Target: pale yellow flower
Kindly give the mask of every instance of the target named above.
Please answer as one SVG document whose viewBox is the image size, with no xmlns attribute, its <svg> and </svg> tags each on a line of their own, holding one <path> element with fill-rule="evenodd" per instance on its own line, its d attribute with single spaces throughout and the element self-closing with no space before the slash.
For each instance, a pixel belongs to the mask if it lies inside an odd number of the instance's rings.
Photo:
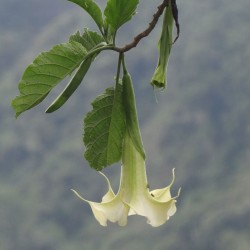
<svg viewBox="0 0 250 250">
<path fill-rule="evenodd" d="M 89 204 L 95 217 L 102 226 L 107 226 L 107 221 L 116 222 L 121 226 L 125 226 L 127 223 L 127 218 L 128 216 L 137 214 L 146 217 L 149 224 L 154 227 L 164 224 L 176 211 L 176 199 L 179 195 L 179 191 L 176 197 L 171 197 L 170 189 L 174 181 L 174 169 L 173 172 L 173 179 L 169 186 L 161 189 L 157 189 L 150 192 L 148 188 L 145 164 L 145 161 L 141 154 L 137 151 L 130 137 L 129 133 L 126 133 L 124 141 L 123 150 L 120 186 L 117 194 L 115 196 L 108 179 L 105 175 L 101 173 L 105 178 L 108 184 L 108 191 L 104 196 L 101 203 L 94 202 L 87 200 L 82 197 L 73 189 L 74 193 L 81 199 Z"/>
</svg>

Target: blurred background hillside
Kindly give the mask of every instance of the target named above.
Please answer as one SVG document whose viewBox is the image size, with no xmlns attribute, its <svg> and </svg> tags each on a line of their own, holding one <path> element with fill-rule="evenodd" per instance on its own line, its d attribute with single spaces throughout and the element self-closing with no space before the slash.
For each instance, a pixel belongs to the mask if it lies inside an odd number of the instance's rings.
<svg viewBox="0 0 250 250">
<path fill-rule="evenodd" d="M 178 1 L 181 27 L 181 36 L 173 48 L 168 70 L 168 86 L 166 91 L 157 93 L 159 103 L 155 102 L 154 93 L 149 83 L 157 62 L 157 44 L 160 33 L 160 26 L 132 52 L 127 53 L 128 67 L 134 80 L 139 115 L 145 147 L 147 152 L 147 170 L 151 188 L 163 187 L 170 182 L 172 168 L 176 168 L 176 178 L 173 194 L 182 186 L 182 192 L 177 204 L 179 210 L 166 224 L 158 228 L 150 228 L 144 217 L 129 217 L 128 225 L 124 229 L 112 224 L 105 229 L 96 222 L 88 205 L 81 202 L 71 193 L 70 188 L 74 188 L 90 200 L 99 200 L 106 191 L 105 181 L 97 173 L 89 168 L 87 162 L 83 160 L 82 129 L 82 118 L 91 109 L 90 101 L 112 83 L 115 74 L 116 58 L 105 52 L 97 59 L 77 93 L 58 111 L 52 114 L 44 114 L 44 111 L 62 89 L 66 82 L 57 87 L 40 106 L 25 113 L 16 120 L 9 103 L 18 93 L 17 84 L 24 70 L 41 51 L 47 50 L 54 44 L 66 42 L 69 35 L 85 27 L 96 28 L 89 18 L 80 8 L 64 0 L 0 0 L 0 250 L 115 250 L 250 250 L 250 83 L 249 79 L 250 61 L 250 17 L 249 13 L 250 1 L 243 0 Z M 137 16 L 119 32 L 119 43 L 124 44 L 140 31 L 145 28 L 160 1 L 141 0 Z M 114 185 L 118 186 L 120 169 L 115 165 L 105 170 Z M 98 2 L 103 7 L 106 1 L 100 0 Z"/>
</svg>

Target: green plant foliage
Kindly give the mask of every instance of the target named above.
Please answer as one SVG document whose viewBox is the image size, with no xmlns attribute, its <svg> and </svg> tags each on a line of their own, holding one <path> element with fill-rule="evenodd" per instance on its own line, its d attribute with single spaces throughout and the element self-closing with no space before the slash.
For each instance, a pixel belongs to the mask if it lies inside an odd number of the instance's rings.
<svg viewBox="0 0 250 250">
<path fill-rule="evenodd" d="M 15 98 L 12 102 L 12 106 L 16 113 L 16 118 L 23 112 L 39 104 L 58 83 L 68 75 L 70 75 L 79 65 L 84 59 L 87 53 L 86 49 L 79 43 L 75 42 L 70 42 L 68 43 L 62 44 L 54 46 L 50 51 L 41 53 L 25 71 L 19 83 L 19 87 L 20 95 Z"/>
<path fill-rule="evenodd" d="M 100 8 L 94 1 L 90 0 L 67 0 L 74 3 L 78 5 L 84 9 L 93 19 L 96 23 L 100 30 L 102 29 L 103 25 L 103 23 L 102 12 Z"/>
<path fill-rule="evenodd" d="M 87 51 L 90 51 L 98 46 L 104 42 L 105 42 L 104 38 L 96 32 L 91 31 L 87 29 L 84 29 L 84 33 L 81 35 L 79 31 L 78 31 L 74 34 L 70 36 L 69 40 L 70 42 L 74 41 L 80 43 L 85 47 Z"/>
<path fill-rule="evenodd" d="M 87 114 L 84 120 L 84 136 L 83 140 L 86 147 L 85 157 L 89 162 L 90 166 L 98 171 L 105 167 L 114 163 L 121 159 L 123 137 L 124 135 L 125 127 L 124 110 L 122 100 L 122 88 L 120 84 L 117 84 L 116 88 L 108 88 L 103 94 L 99 96 L 92 102 L 93 110 Z"/>
<path fill-rule="evenodd" d="M 167 181 L 163 173 L 169 173 L 172 166 L 176 168 L 178 184 L 185 188 L 180 201 L 178 215 L 167 225 L 155 230 L 147 226 L 141 218 L 131 217 L 128 222 L 128 227 L 118 230 L 117 225 L 104 230 L 89 216 L 89 209 L 78 202 L 68 189 L 73 188 L 86 191 L 89 198 L 99 197 L 100 189 L 104 190 L 106 186 L 82 159 L 79 153 L 79 132 L 76 128 L 80 114 L 87 112 L 89 95 L 100 90 L 100 85 L 94 84 L 79 88 L 79 94 L 71 100 L 76 107 L 68 113 L 60 112 L 48 118 L 36 112 L 29 112 L 15 123 L 11 117 L 8 100 L 14 96 L 20 65 L 27 64 L 27 54 L 34 54 L 42 47 L 46 46 L 55 39 L 63 40 L 68 30 L 76 30 L 75 24 L 82 25 L 82 17 L 76 16 L 74 11 L 68 10 L 66 5 L 51 0 L 35 1 L 6 0 L 1 2 L 0 13 L 1 18 L 0 67 L 1 88 L 0 137 L 0 208 L 0 249 L 19 249 L 32 250 L 36 249 L 57 250 L 135 249 L 154 250 L 178 249 L 249 250 L 250 242 L 249 234 L 250 230 L 249 216 L 250 164 L 249 117 L 250 101 L 249 67 L 247 63 L 250 53 L 248 42 L 250 38 L 249 28 L 246 22 L 250 20 L 249 9 L 250 1 L 222 1 L 212 0 L 205 3 L 192 0 L 188 2 L 182 1 L 181 5 L 183 25 L 182 37 L 176 45 L 174 59 L 169 66 L 174 83 L 168 93 L 159 93 L 159 103 L 155 104 L 152 93 L 147 85 L 155 56 L 155 37 L 149 36 L 147 54 L 143 45 L 135 50 L 136 57 L 128 65 L 132 70 L 140 118 L 143 122 L 142 131 L 146 148 L 149 153 L 147 161 L 152 188 L 155 182 L 164 185 Z M 145 25 L 145 18 L 150 17 L 157 1 L 144 1 L 143 17 L 135 24 L 143 29 Z M 113 74 L 112 59 L 105 53 L 104 58 L 110 62 L 110 67 L 105 67 L 106 74 Z M 111 168 L 107 175 L 117 184 L 117 171 Z M 96 80 L 95 70 L 90 76 L 89 83 Z M 83 24 L 89 27 L 91 19 Z M 40 47 L 33 42 L 39 39 Z M 54 18 L 44 18 L 49 13 Z M 65 26 L 65 12 L 68 19 Z M 18 12 L 13 19 L 13 11 Z M 11 36 L 17 39 L 7 40 Z M 143 71 L 139 69 L 143 62 Z M 128 34 L 134 33 L 128 29 Z"/>
<path fill-rule="evenodd" d="M 96 57 L 98 53 L 96 53 L 89 57 L 84 60 L 75 74 L 71 80 L 62 92 L 56 99 L 48 108 L 45 113 L 50 113 L 55 111 L 61 107 L 70 97 L 75 91 L 81 83 L 82 81 L 89 69 L 91 64 Z M 103 38 L 98 34 L 96 32 L 92 32 L 86 29 L 83 35 L 81 36 L 79 31 L 75 34 L 70 37 L 70 42 L 74 42 L 73 41 L 81 43 L 87 50 L 89 52 L 94 49 L 98 47 L 100 47 L 106 45 Z"/>
<path fill-rule="evenodd" d="M 104 14 L 106 18 L 106 22 L 114 29 L 114 31 L 118 30 L 122 25 L 130 20 L 131 20 L 132 16 L 135 14 L 136 8 L 139 2 L 139 0 L 107 0 L 107 5 L 104 11 Z"/>
<path fill-rule="evenodd" d="M 102 36 L 97 33 L 98 32 L 91 31 L 87 29 L 84 29 L 84 34 L 83 32 L 82 36 L 78 30 L 74 35 L 70 36 L 69 40 L 70 42 L 74 41 L 80 43 L 85 47 L 87 51 L 91 51 L 93 49 L 97 47 L 105 41 Z"/>
<path fill-rule="evenodd" d="M 95 53 L 94 55 L 90 57 L 83 61 L 79 68 L 71 80 L 62 92 L 56 99 L 48 108 L 46 111 L 46 113 L 51 113 L 59 109 L 70 97 L 75 91 L 81 83 L 88 70 L 89 69 L 92 62 L 96 56 Z"/>
</svg>

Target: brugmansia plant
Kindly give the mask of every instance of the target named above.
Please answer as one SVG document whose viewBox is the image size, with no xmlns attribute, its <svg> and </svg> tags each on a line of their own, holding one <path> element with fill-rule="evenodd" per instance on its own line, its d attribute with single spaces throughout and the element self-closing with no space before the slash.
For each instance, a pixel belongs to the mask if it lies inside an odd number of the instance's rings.
<svg viewBox="0 0 250 250">
<path fill-rule="evenodd" d="M 143 145 L 139 126 L 132 80 L 125 63 L 125 53 L 137 46 L 141 39 L 149 35 L 157 23 L 161 15 L 163 15 L 162 31 L 159 42 L 159 57 L 157 66 L 151 81 L 152 87 L 161 88 L 166 88 L 166 71 L 168 60 L 172 46 L 179 34 L 178 11 L 175 0 L 165 0 L 158 7 L 149 26 L 142 32 L 136 36 L 132 42 L 122 47 L 117 47 L 115 43 L 117 32 L 121 26 L 130 20 L 136 12 L 140 0 L 108 0 L 103 13 L 100 8 L 93 0 L 69 0 L 82 8 L 87 12 L 97 25 L 99 32 L 91 31 L 85 28 L 82 34 L 78 31 L 70 37 L 68 42 L 57 45 L 47 52 L 42 52 L 27 68 L 23 74 L 18 86 L 20 94 L 11 102 L 17 117 L 22 113 L 32 108 L 42 102 L 54 87 L 67 76 L 73 74 L 72 78 L 62 92 L 45 112 L 50 113 L 55 111 L 64 105 L 81 83 L 95 58 L 103 51 L 116 51 L 118 55 L 117 71 L 114 85 L 107 89 L 92 102 L 93 109 L 87 114 L 84 120 L 84 127 L 83 140 L 86 150 L 84 155 L 90 166 L 101 174 L 107 180 L 108 190 L 100 203 L 86 200 L 76 191 L 72 190 L 79 198 L 89 204 L 97 221 L 103 226 L 107 226 L 107 221 L 116 222 L 122 226 L 127 225 L 127 216 L 137 214 L 146 217 L 149 224 L 155 227 L 162 225 L 176 212 L 176 200 L 180 193 L 173 197 L 170 192 L 174 179 L 174 169 L 172 181 L 167 187 L 150 191 L 147 180 L 145 161 L 146 156 Z M 121 173 L 120 186 L 117 194 L 112 190 L 109 180 L 101 171 L 101 169 L 121 161 Z M 172 41 L 173 23 L 175 23 L 177 30 L 176 39 Z"/>
</svg>

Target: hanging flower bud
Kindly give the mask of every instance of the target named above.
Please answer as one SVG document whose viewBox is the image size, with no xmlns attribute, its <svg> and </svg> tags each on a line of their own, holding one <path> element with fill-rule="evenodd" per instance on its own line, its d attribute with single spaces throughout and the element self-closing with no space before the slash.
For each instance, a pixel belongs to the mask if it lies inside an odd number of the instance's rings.
<svg viewBox="0 0 250 250">
<path fill-rule="evenodd" d="M 172 46 L 173 41 L 172 40 L 173 22 L 174 20 L 171 5 L 171 1 L 169 1 L 169 6 L 167 6 L 164 12 L 164 14 L 162 30 L 161 36 L 158 45 L 159 51 L 159 55 L 158 64 L 151 81 L 151 85 L 154 87 L 161 88 L 166 88 L 167 68 L 169 57 Z"/>
</svg>

